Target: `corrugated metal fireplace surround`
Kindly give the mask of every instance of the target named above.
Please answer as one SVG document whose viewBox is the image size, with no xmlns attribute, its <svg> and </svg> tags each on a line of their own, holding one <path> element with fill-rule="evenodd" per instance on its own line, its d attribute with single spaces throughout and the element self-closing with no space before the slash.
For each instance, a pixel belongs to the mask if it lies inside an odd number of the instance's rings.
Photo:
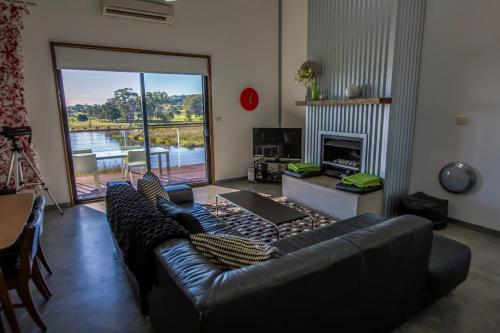
<svg viewBox="0 0 500 333">
<path fill-rule="evenodd" d="M 308 29 L 308 59 L 321 63 L 322 71 L 319 80 L 320 89 L 328 91 L 328 99 L 343 98 L 344 91 L 349 84 L 356 84 L 362 87 L 362 97 L 393 97 L 392 105 L 307 106 L 305 137 L 306 161 L 321 163 L 321 132 L 327 131 L 351 133 L 366 135 L 366 163 L 364 169 L 368 172 L 385 178 L 385 214 L 393 215 L 398 196 L 408 191 L 409 184 L 418 83 L 426 0 L 309 0 Z"/>
</svg>

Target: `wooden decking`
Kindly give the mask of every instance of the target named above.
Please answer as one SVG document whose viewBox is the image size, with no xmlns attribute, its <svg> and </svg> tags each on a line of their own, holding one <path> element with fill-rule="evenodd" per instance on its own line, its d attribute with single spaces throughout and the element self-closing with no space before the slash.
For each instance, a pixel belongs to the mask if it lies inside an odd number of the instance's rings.
<svg viewBox="0 0 500 333">
<path fill-rule="evenodd" d="M 78 199 L 82 200 L 89 199 L 100 198 L 106 196 L 106 186 L 107 182 L 124 180 L 124 174 L 116 170 L 116 172 L 103 172 L 99 174 L 99 179 L 100 185 L 99 189 L 96 188 L 96 184 L 94 180 L 94 175 L 78 175 L 76 178 Z M 157 168 L 152 170 L 161 180 L 163 184 L 168 185 L 187 183 L 203 182 L 207 180 L 205 164 L 197 164 L 178 167 L 172 167 L 169 175 L 164 167 L 163 176 L 160 176 Z M 144 171 L 137 170 L 136 172 L 141 172 L 141 174 L 135 172 L 132 177 L 133 183 L 136 186 L 138 178 L 142 178 L 142 174 Z"/>
</svg>

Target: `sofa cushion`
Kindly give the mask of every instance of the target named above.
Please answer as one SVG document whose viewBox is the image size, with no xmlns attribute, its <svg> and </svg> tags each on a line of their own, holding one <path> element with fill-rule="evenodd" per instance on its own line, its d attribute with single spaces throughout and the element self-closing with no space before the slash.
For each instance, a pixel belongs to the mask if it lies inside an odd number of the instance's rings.
<svg viewBox="0 0 500 333">
<path fill-rule="evenodd" d="M 157 207 L 160 212 L 166 217 L 168 217 L 176 221 L 192 234 L 205 233 L 205 231 L 200 223 L 195 216 L 185 210 L 180 208 L 170 201 L 166 199 L 161 197 L 157 197 Z"/>
<path fill-rule="evenodd" d="M 270 246 L 261 241 L 252 240 L 242 237 L 231 235 L 221 235 L 198 234 L 190 236 L 191 241 L 195 248 L 209 260 L 213 264 L 222 270 L 229 270 L 241 268 L 263 262 L 276 257 L 279 255 L 278 249 Z"/>
<path fill-rule="evenodd" d="M 143 179 L 138 179 L 137 187 L 138 191 L 150 202 L 153 204 L 156 204 L 156 197 L 159 196 L 168 199 L 169 197 L 167 192 L 164 188 L 159 178 L 155 174 L 150 171 L 148 171 L 144 174 Z"/>
<path fill-rule="evenodd" d="M 235 230 L 230 226 L 220 220 L 215 216 L 209 213 L 207 210 L 197 203 L 193 203 L 192 205 L 186 206 L 181 207 L 196 217 L 201 224 L 206 233 L 213 234 L 228 234 L 238 236 L 243 236 Z"/>
<path fill-rule="evenodd" d="M 429 301 L 431 302 L 445 295 L 457 287 L 461 283 L 466 280 L 469 271 L 471 258 L 471 252 L 470 248 L 463 244 L 439 235 L 434 235 L 428 273 L 428 285 L 427 290 L 429 294 Z"/>
<path fill-rule="evenodd" d="M 294 252 L 300 249 L 308 247 L 318 243 L 344 235 L 354 231 L 378 224 L 384 221 L 386 219 L 374 214 L 365 214 L 341 221 L 328 226 L 313 230 L 313 231 L 301 233 L 290 237 L 279 240 L 270 245 L 277 247 L 282 253 L 289 253 Z"/>
</svg>

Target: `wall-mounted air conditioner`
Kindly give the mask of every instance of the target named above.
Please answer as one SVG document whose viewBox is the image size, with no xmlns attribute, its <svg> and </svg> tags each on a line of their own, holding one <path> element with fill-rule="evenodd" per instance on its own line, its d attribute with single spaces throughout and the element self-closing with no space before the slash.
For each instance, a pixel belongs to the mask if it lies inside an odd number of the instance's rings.
<svg viewBox="0 0 500 333">
<path fill-rule="evenodd" d="M 108 16 L 143 20 L 161 23 L 172 24 L 175 19 L 175 13 L 174 6 L 164 3 L 147 0 L 101 0 L 103 15 Z"/>
</svg>

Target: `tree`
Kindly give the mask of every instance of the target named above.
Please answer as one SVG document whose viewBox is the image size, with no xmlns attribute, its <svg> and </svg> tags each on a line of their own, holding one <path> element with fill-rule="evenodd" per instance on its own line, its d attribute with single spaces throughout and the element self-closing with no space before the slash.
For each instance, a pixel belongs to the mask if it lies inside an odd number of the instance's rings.
<svg viewBox="0 0 500 333">
<path fill-rule="evenodd" d="M 82 113 L 81 113 L 77 115 L 77 120 L 80 122 L 85 122 L 89 120 L 87 115 Z"/>
<path fill-rule="evenodd" d="M 134 92 L 132 88 L 122 88 L 115 91 L 113 97 L 107 101 L 114 104 L 120 113 L 120 119 L 127 122 L 132 123 L 135 119 L 136 114 L 138 109 L 140 110 L 138 103 L 138 94 Z"/>
<path fill-rule="evenodd" d="M 67 105 L 67 112 L 69 118 L 80 122 L 97 120 L 114 122 L 119 121 L 131 123 L 142 119 L 142 103 L 141 96 L 130 88 L 122 88 L 114 91 L 113 96 L 107 100 L 104 104 L 83 104 Z M 165 91 L 154 91 L 152 92 L 146 92 L 145 100 L 148 117 L 152 121 L 157 121 L 168 122 L 174 119 L 177 115 L 184 114 L 187 121 L 191 123 L 193 116 L 203 116 L 204 110 L 202 95 L 175 95 L 169 96 Z"/>
<path fill-rule="evenodd" d="M 168 106 L 170 105 L 169 100 L 168 93 L 160 91 L 156 91 L 154 92 L 146 92 L 146 106 L 148 117 L 153 118 L 162 119 L 169 118 L 169 116 L 163 113 L 168 110 Z"/>
<path fill-rule="evenodd" d="M 78 116 L 78 114 L 87 112 L 88 105 L 86 103 L 85 105 L 81 104 L 75 104 L 77 105 L 69 106 L 67 107 L 67 111 L 69 116 Z"/>
<path fill-rule="evenodd" d="M 185 97 L 183 104 L 183 108 L 185 111 L 186 118 L 188 121 L 192 121 L 191 120 L 192 115 L 202 116 L 203 114 L 202 96 L 200 95 L 189 95 Z"/>
<path fill-rule="evenodd" d="M 174 119 L 177 114 L 179 113 L 177 109 L 173 106 L 170 104 L 165 104 L 164 106 L 163 104 L 163 109 L 160 117 L 163 122 L 167 122 Z"/>
<path fill-rule="evenodd" d="M 94 117 L 100 119 L 104 119 L 103 105 L 94 104 L 92 105 L 88 105 L 86 110 L 88 115 L 89 116 Z"/>
<path fill-rule="evenodd" d="M 112 99 L 108 99 L 108 101 L 103 105 L 102 106 L 104 119 L 109 120 L 114 122 L 119 119 L 121 115 L 120 111 Z"/>
<path fill-rule="evenodd" d="M 191 109 L 185 109 L 185 117 L 187 122 L 191 122 L 192 120 L 192 114 Z"/>
</svg>

